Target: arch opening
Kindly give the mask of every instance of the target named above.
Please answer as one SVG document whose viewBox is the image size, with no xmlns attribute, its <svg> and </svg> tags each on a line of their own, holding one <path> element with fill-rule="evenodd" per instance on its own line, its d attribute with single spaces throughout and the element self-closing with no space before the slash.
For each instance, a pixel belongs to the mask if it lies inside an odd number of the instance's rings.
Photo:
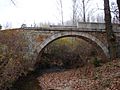
<svg viewBox="0 0 120 90">
<path fill-rule="evenodd" d="M 104 54 L 105 58 L 109 58 L 108 50 L 106 46 L 98 39 L 91 35 L 86 33 L 76 32 L 77 33 L 73 32 L 59 32 L 61 33 L 57 33 L 53 35 L 50 37 L 49 37 L 44 41 L 40 44 L 39 45 L 38 47 L 37 45 L 37 51 L 39 54 L 40 57 L 42 53 L 46 47 L 50 45 L 50 44 L 56 40 L 61 39 L 59 38 L 70 37 L 76 37 L 80 39 L 85 40 L 87 42 L 89 42 L 89 44 L 93 45 L 97 48 L 95 49 L 99 49 L 97 51 L 103 52 L 101 53 Z M 40 60 L 37 60 L 36 64 L 37 62 L 38 64 Z M 37 64 L 34 65 L 36 66 Z M 38 59 L 38 57 L 36 58 Z"/>
<path fill-rule="evenodd" d="M 67 37 L 77 37 L 82 39 L 93 44 L 98 47 L 101 48 L 101 49 L 107 58 L 111 57 L 109 56 L 109 52 L 107 46 L 98 39 L 95 37 L 89 34 L 82 32 L 59 32 L 61 33 L 57 33 L 49 37 L 37 46 L 36 47 L 35 49 L 37 52 L 38 53 L 42 52 L 44 48 L 52 42 L 60 38 Z"/>
</svg>

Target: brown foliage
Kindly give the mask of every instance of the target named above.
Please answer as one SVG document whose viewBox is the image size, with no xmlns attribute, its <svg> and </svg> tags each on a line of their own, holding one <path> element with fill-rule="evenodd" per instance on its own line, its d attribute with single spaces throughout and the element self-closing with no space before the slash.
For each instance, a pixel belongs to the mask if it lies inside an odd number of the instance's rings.
<svg viewBox="0 0 120 90">
<path fill-rule="evenodd" d="M 5 90 L 10 87 L 15 80 L 23 73 L 24 73 L 24 68 L 21 62 L 22 62 L 22 60 L 24 55 L 23 50 L 24 52 L 24 47 L 26 47 L 26 43 L 27 43 L 24 38 L 24 35 L 16 30 L 8 30 L 6 31 L 1 31 L 0 34 L 0 90 L 4 90 L 5 88 Z"/>
<path fill-rule="evenodd" d="M 70 90 L 120 90 L 120 61 L 115 60 L 110 62 L 109 62 L 100 67 L 95 68 L 91 66 L 87 65 L 78 69 L 73 69 L 66 71 L 59 72 L 47 73 L 44 74 L 40 77 L 38 77 L 39 84 L 42 88 L 43 89 L 47 90 L 50 89 L 56 89 L 54 90 L 58 89 L 63 90 L 65 89 Z"/>
</svg>

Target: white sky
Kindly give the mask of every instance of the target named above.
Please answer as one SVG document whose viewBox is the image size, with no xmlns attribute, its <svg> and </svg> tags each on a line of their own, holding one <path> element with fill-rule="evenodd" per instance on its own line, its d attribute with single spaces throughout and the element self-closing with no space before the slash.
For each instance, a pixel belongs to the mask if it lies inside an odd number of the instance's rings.
<svg viewBox="0 0 120 90">
<path fill-rule="evenodd" d="M 16 4 L 16 6 L 13 5 L 10 0 L 0 0 L 0 24 L 5 25 L 7 23 L 12 23 L 12 26 L 16 27 L 21 25 L 22 23 L 33 24 L 34 22 L 37 23 L 43 22 L 44 24 L 44 22 L 49 23 L 47 22 L 56 23 L 60 22 L 59 12 L 57 10 L 56 0 L 14 0 Z M 68 11 L 63 13 L 65 18 L 64 19 L 65 21 L 70 19 L 69 14 L 70 16 L 71 11 L 70 9 L 71 5 L 70 7 L 71 4 L 69 4 L 71 0 L 64 0 L 63 5 L 64 3 L 64 11 Z"/>
<path fill-rule="evenodd" d="M 32 24 L 37 23 L 37 24 L 41 22 L 46 23 L 50 22 L 53 23 L 59 23 L 60 21 L 60 14 L 57 8 L 57 5 L 56 0 L 12 0 L 16 2 L 16 6 L 13 5 L 11 1 L 11 0 L 0 0 L 0 23 L 3 27 L 6 26 L 7 22 L 9 25 L 10 23 L 12 27 L 19 27 L 24 23 L 28 25 L 29 27 Z M 63 1 L 64 17 L 64 21 L 70 20 L 71 19 L 72 9 L 72 0 L 61 0 Z M 99 3 L 98 5 L 102 2 L 99 2 L 98 1 L 102 1 L 100 0 L 93 0 L 98 2 Z M 94 7 L 94 4 L 93 5 Z"/>
</svg>

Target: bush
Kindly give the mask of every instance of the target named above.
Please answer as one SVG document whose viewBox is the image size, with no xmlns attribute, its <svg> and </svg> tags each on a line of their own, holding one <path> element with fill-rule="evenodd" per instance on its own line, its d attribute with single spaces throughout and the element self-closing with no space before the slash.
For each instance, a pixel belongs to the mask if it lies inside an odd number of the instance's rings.
<svg viewBox="0 0 120 90">
<path fill-rule="evenodd" d="M 101 60 L 99 58 L 95 57 L 94 56 L 93 64 L 96 68 L 97 67 L 101 66 Z"/>
<path fill-rule="evenodd" d="M 0 31 L 2 29 L 2 25 L 0 23 Z"/>
</svg>

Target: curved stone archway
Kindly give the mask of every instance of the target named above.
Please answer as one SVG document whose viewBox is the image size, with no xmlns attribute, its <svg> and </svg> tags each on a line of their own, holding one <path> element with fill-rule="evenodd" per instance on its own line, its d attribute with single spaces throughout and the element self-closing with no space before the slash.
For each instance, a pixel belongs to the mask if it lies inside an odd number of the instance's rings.
<svg viewBox="0 0 120 90">
<path fill-rule="evenodd" d="M 55 40 L 63 37 L 74 36 L 79 37 L 77 38 L 81 37 L 85 39 L 85 38 L 95 43 L 97 44 L 95 45 L 98 45 L 103 51 L 107 58 L 111 57 L 109 55 L 109 51 L 106 45 L 103 44 L 100 40 L 93 36 L 87 33 L 81 32 L 60 32 L 55 34 L 54 34 L 43 41 L 42 43 L 38 44 L 38 46 L 36 46 L 35 51 L 37 51 L 37 53 L 40 53 L 47 45 Z"/>
</svg>

